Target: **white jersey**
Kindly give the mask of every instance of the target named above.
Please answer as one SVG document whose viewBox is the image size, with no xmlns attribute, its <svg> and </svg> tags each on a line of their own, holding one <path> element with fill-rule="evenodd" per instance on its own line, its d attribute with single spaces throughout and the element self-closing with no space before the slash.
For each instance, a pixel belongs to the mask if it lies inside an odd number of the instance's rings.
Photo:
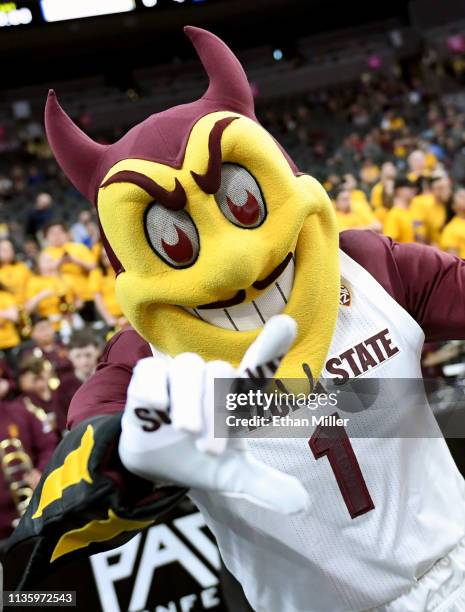
<svg viewBox="0 0 465 612">
<path fill-rule="evenodd" d="M 358 492 L 355 501 L 343 496 L 332 466 L 326 455 L 316 459 L 307 438 L 256 438 L 247 442 L 257 459 L 300 479 L 311 497 L 311 508 L 307 513 L 289 517 L 258 508 L 245 501 L 231 499 L 202 491 L 191 491 L 190 495 L 203 513 L 208 525 L 216 537 L 225 564 L 240 582 L 251 605 L 258 612 L 337 612 L 370 610 L 395 599 L 414 586 L 417 580 L 454 547 L 465 534 L 465 483 L 458 471 L 441 435 L 424 393 L 420 402 L 410 402 L 390 391 L 389 379 L 421 378 L 420 357 L 424 336 L 420 327 L 365 269 L 341 251 L 340 256 L 343 291 L 337 323 L 323 377 L 344 376 L 377 379 L 382 386 L 385 380 L 389 387 L 381 391 L 376 408 L 351 415 L 350 443 L 366 489 Z M 403 431 L 409 431 L 411 437 L 394 437 Z M 412 437 L 414 431 L 421 432 L 422 437 Z M 308 438 L 315 433 L 310 428 Z"/>
</svg>

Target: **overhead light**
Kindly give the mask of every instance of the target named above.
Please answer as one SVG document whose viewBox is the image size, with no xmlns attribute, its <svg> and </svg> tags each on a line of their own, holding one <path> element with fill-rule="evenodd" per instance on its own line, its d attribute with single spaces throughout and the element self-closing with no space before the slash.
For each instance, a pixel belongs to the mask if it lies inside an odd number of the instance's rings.
<svg viewBox="0 0 465 612">
<path fill-rule="evenodd" d="M 27 8 L 23 8 L 17 9 L 13 7 L 17 6 L 11 2 L 12 10 L 0 11 L 0 27 L 6 26 L 10 26 L 25 25 L 31 23 L 32 19 L 32 15 L 31 11 Z"/>
<path fill-rule="evenodd" d="M 96 3 L 95 0 L 68 0 L 64 2 L 61 0 L 41 0 L 41 8 L 44 19 L 48 22 L 52 22 L 103 15 L 125 12 L 131 11 L 135 9 L 135 0 L 100 0 Z"/>
<path fill-rule="evenodd" d="M 279 61 L 283 58 L 283 53 L 281 49 L 277 48 L 273 50 L 273 56 L 274 60 Z"/>
</svg>

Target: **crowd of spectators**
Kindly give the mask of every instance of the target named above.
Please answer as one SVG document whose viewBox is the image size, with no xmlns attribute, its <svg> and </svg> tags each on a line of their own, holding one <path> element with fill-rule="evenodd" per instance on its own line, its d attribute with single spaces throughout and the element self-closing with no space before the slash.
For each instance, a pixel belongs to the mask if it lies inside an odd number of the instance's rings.
<svg viewBox="0 0 465 612">
<path fill-rule="evenodd" d="M 100 242 L 95 218 L 89 208 L 83 206 L 69 226 L 62 220 L 57 199 L 41 189 L 54 182 L 55 178 L 46 177 L 37 182 L 38 190 L 20 228 L 15 219 L 3 222 L 0 242 L 0 540 L 8 536 L 60 438 L 66 434 L 67 413 L 71 400 L 78 387 L 94 373 L 106 339 L 127 324 L 115 296 L 115 275 Z M 3 203 L 7 206 L 15 206 L 15 187 L 22 196 L 34 193 L 28 174 L 11 190 Z M 72 195 L 73 202 L 82 205 L 76 193 Z M 30 466 L 23 462 L 24 456 L 30 457 Z"/>
<path fill-rule="evenodd" d="M 115 297 L 115 275 L 100 242 L 96 215 L 65 178 L 52 158 L 41 124 L 30 121 L 19 129 L 23 147 L 13 160 L 0 155 L 0 440 L 20 435 L 10 424 L 12 411 L 34 435 L 20 436 L 35 465 L 28 477 L 33 486 L 59 438 L 65 434 L 67 409 L 73 393 L 94 371 L 105 340 L 128 324 Z M 270 106 L 259 103 L 259 119 L 292 154 L 301 169 L 319 178 L 331 196 L 340 230 L 363 227 L 385 234 L 398 241 L 431 244 L 463 258 L 465 251 L 465 63 L 451 75 L 453 94 L 430 86 L 420 77 L 362 75 L 359 82 L 350 87 L 334 88 Z M 0 538 L 8 536 L 16 512 L 0 469 Z"/>
<path fill-rule="evenodd" d="M 451 79 L 453 94 L 443 91 L 431 91 L 421 79 L 383 78 L 367 75 L 351 88 L 324 91 L 297 102 L 294 108 L 269 108 L 264 110 L 264 123 L 293 153 L 301 169 L 319 178 L 332 198 L 335 208 L 339 229 L 366 228 L 383 233 L 400 242 L 420 242 L 433 245 L 462 257 L 465 253 L 465 193 L 462 187 L 465 183 L 465 92 L 463 74 L 458 68 L 455 78 Z"/>
</svg>

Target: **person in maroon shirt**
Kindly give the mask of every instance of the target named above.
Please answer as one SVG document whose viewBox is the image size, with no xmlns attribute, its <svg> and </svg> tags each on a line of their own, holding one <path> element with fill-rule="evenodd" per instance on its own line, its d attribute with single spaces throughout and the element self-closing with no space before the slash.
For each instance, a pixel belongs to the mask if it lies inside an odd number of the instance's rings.
<svg viewBox="0 0 465 612">
<path fill-rule="evenodd" d="M 0 400 L 11 399 L 14 395 L 17 389 L 17 385 L 14 373 L 11 367 L 5 359 L 0 359 Z"/>
<path fill-rule="evenodd" d="M 101 351 L 101 344 L 99 339 L 89 330 L 84 329 L 73 333 L 67 346 L 68 352 L 68 357 L 72 365 L 72 371 L 62 371 L 60 378 L 60 384 L 55 394 L 55 404 L 54 409 L 57 414 L 57 424 L 60 432 L 65 430 L 67 418 L 67 414 L 72 398 L 81 385 L 89 379 L 95 371 Z"/>
<path fill-rule="evenodd" d="M 32 488 L 36 487 L 41 474 L 52 455 L 58 443 L 58 437 L 51 429 L 46 420 L 40 418 L 20 404 L 13 402 L 0 401 L 0 443 L 9 439 L 16 438 L 20 440 L 25 451 L 29 455 L 33 468 L 24 476 Z M 0 541 L 5 539 L 12 533 L 14 520 L 18 518 L 18 513 L 10 489 L 8 481 L 3 469 L 0 469 Z"/>
<path fill-rule="evenodd" d="M 51 364 L 47 359 L 30 354 L 22 359 L 18 367 L 19 395 L 14 401 L 15 405 L 19 404 L 41 415 L 45 414 L 50 425 L 55 431 L 60 432 L 65 431 L 68 408 L 72 396 L 79 386 L 74 379 L 73 373 L 63 373 L 60 380 Z"/>
<path fill-rule="evenodd" d="M 49 319 L 43 318 L 35 318 L 33 322 L 30 341 L 20 346 L 18 352 L 17 360 L 18 362 L 31 355 L 35 357 L 42 357 L 50 362 L 59 377 L 72 371 L 73 367 L 69 359 L 66 347 L 60 342 L 54 329 L 53 324 Z"/>
</svg>

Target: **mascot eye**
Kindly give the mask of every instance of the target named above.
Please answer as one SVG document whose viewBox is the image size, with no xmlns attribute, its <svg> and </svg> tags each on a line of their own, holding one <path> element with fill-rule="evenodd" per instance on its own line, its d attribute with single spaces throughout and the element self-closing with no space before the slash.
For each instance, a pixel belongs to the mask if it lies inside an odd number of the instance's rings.
<svg viewBox="0 0 465 612">
<path fill-rule="evenodd" d="M 221 173 L 221 185 L 218 191 L 215 195 L 216 202 L 227 219 L 237 226 L 244 228 L 256 228 L 263 222 L 266 216 L 266 207 L 258 184 L 252 175 L 243 167 L 232 163 L 223 163 Z"/>
<path fill-rule="evenodd" d="M 193 264 L 197 258 L 199 251 L 199 238 L 197 230 L 190 216 L 184 210 L 172 211 L 154 202 L 147 210 L 145 217 L 145 229 L 147 237 L 152 248 L 160 258 L 171 266 L 177 268 L 185 268 Z"/>
</svg>

